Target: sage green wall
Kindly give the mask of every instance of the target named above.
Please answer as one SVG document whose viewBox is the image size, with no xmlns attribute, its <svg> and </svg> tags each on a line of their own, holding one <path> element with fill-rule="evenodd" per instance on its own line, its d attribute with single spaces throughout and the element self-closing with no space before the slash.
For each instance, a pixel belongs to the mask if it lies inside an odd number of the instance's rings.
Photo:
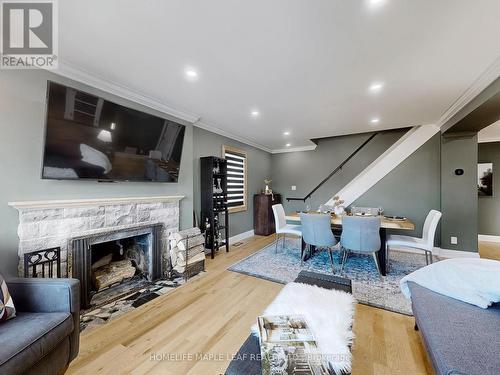
<svg viewBox="0 0 500 375">
<path fill-rule="evenodd" d="M 440 134 L 436 134 L 416 151 L 394 169 L 355 202 L 359 206 L 380 206 L 384 208 L 385 214 L 408 216 L 415 224 L 415 231 L 409 232 L 396 231 L 393 233 L 421 237 L 423 225 L 428 212 L 432 209 L 441 210 L 440 195 L 440 153 L 441 138 Z M 439 227 L 435 240 L 435 245 L 440 246 Z"/>
<path fill-rule="evenodd" d="M 471 137 L 457 138 L 442 138 L 441 175 L 441 204 L 443 216 L 441 222 L 441 247 L 447 249 L 477 252 L 477 238 L 478 234 L 477 225 L 478 204 L 477 193 L 477 166 L 478 152 L 477 135 Z M 451 244 L 450 236 L 458 237 L 458 245 Z M 460 176 L 455 175 L 455 169 L 464 169 L 464 174 Z"/>
<path fill-rule="evenodd" d="M 193 159 L 194 167 L 194 205 L 197 216 L 200 217 L 201 204 L 200 199 L 200 157 L 209 156 L 221 156 L 222 152 L 222 145 L 226 145 L 236 147 L 245 150 L 247 154 L 247 210 L 230 214 L 230 236 L 234 236 L 253 229 L 253 195 L 260 192 L 264 186 L 264 179 L 271 178 L 271 154 L 261 150 L 226 137 L 222 136 L 194 126 L 193 141 L 193 145 L 194 155 Z"/>
<path fill-rule="evenodd" d="M 488 143 L 478 143 L 478 162 L 492 162 L 494 171 L 493 176 L 493 197 L 478 197 L 478 233 L 484 235 L 489 235 L 500 236 L 500 181 L 497 177 L 497 174 L 500 173 L 500 142 L 492 142 Z"/>
<path fill-rule="evenodd" d="M 47 79 L 75 87 L 100 96 L 126 106 L 167 118 L 172 118 L 165 114 L 64 78 L 43 70 L 2 70 L 0 74 L 0 175 L 2 180 L 0 186 L 0 272 L 7 275 L 14 275 L 17 271 L 17 230 L 18 220 L 17 211 L 6 204 L 11 201 L 118 197 L 158 195 L 183 195 L 187 196 L 181 202 L 181 227 L 189 227 L 192 222 L 193 194 L 193 129 L 191 125 L 187 125 L 183 151 L 179 183 L 101 183 L 90 181 L 58 181 L 44 180 L 40 179 L 44 135 L 45 103 Z"/>
<path fill-rule="evenodd" d="M 320 139 L 315 151 L 295 152 L 272 155 L 272 170 L 273 182 L 272 186 L 274 191 L 282 194 L 283 198 L 290 197 L 304 197 L 366 140 L 370 137 L 372 133 L 362 133 L 353 135 Z M 288 211 L 297 210 L 303 210 L 307 204 L 315 209 L 326 202 L 337 192 L 349 182 L 400 138 L 404 134 L 405 130 L 381 132 L 371 141 L 333 177 L 327 182 L 304 203 L 300 201 L 296 202 L 284 200 L 283 204 Z M 292 185 L 296 185 L 297 191 L 290 190 Z"/>
</svg>

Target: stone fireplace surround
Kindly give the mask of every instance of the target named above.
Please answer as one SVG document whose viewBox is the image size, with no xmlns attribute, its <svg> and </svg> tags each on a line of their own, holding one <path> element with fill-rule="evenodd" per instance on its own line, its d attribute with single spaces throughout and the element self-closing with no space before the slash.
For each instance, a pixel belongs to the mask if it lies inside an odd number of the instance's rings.
<svg viewBox="0 0 500 375">
<path fill-rule="evenodd" d="M 144 197 L 68 200 L 13 202 L 8 204 L 19 211 L 19 224 L 18 228 L 19 244 L 19 275 L 23 276 L 23 257 L 25 253 L 55 247 L 61 247 L 61 277 L 72 277 L 72 255 L 74 239 L 85 237 L 100 236 L 119 231 L 127 231 L 137 227 L 154 226 L 161 228 L 159 236 L 161 246 L 162 272 L 167 271 L 168 261 L 168 235 L 179 230 L 179 202 L 184 196 L 158 196 L 154 197 Z"/>
</svg>

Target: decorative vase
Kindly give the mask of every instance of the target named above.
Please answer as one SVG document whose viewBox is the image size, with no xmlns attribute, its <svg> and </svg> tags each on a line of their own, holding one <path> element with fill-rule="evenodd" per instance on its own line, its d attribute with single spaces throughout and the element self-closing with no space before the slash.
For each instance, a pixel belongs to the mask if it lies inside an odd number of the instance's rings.
<svg viewBox="0 0 500 375">
<path fill-rule="evenodd" d="M 345 207 L 341 205 L 339 206 L 335 206 L 334 209 L 334 214 L 338 216 L 340 216 L 344 214 L 345 212 Z"/>
</svg>

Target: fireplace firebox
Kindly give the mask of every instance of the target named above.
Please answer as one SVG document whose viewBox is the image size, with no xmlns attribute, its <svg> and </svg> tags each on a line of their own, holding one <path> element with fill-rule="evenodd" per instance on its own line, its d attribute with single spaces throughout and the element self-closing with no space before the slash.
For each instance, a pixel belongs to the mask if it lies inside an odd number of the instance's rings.
<svg viewBox="0 0 500 375">
<path fill-rule="evenodd" d="M 83 309 L 87 309 L 93 306 L 92 300 L 96 295 L 129 281 L 133 279 L 152 281 L 158 280 L 162 276 L 161 241 L 162 224 L 152 226 L 128 228 L 124 230 L 115 230 L 86 237 L 74 238 L 72 242 L 72 255 L 71 266 L 73 277 L 80 279 L 81 295 L 81 304 Z"/>
</svg>

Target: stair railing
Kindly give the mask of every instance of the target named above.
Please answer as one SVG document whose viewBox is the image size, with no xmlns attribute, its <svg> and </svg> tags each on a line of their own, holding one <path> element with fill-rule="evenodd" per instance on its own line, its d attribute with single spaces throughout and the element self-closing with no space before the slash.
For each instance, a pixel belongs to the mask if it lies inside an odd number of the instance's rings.
<svg viewBox="0 0 500 375">
<path fill-rule="evenodd" d="M 359 152 L 379 133 L 374 133 L 366 140 L 352 153 L 336 168 L 325 178 L 310 192 L 303 198 L 298 198 L 286 197 L 287 201 L 301 201 L 305 202 L 309 198 L 323 185 L 333 176 L 342 169 L 344 165 L 348 162 Z"/>
</svg>

